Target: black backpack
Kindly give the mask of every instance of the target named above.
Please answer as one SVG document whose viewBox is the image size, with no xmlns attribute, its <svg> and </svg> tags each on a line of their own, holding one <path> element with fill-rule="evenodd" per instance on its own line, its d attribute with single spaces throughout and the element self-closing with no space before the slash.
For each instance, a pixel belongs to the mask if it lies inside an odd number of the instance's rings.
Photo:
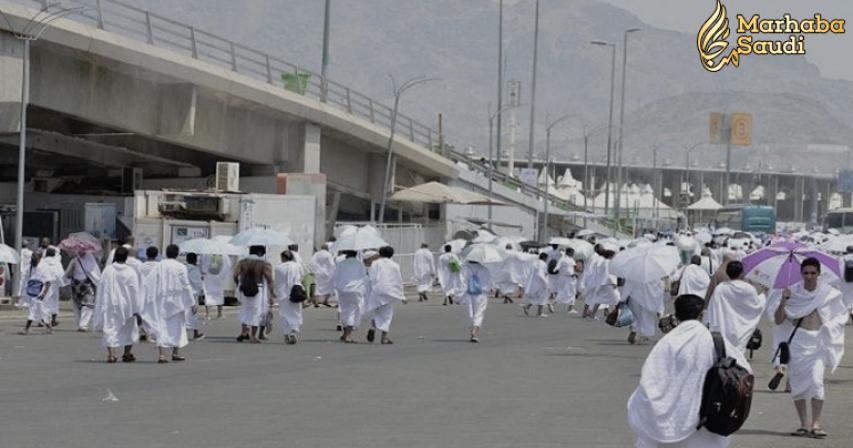
<svg viewBox="0 0 853 448">
<path fill-rule="evenodd" d="M 849 259 L 844 261 L 844 280 L 847 284 L 853 282 L 853 259 Z"/>
<path fill-rule="evenodd" d="M 289 297 L 289 301 L 293 303 L 301 303 L 307 300 L 307 295 L 305 290 L 302 285 L 297 283 L 293 285 L 290 291 Z"/>
<path fill-rule="evenodd" d="M 710 432 L 724 436 L 728 436 L 739 430 L 748 418 L 753 394 L 754 376 L 743 367 L 737 364 L 736 359 L 726 356 L 725 345 L 720 333 L 712 332 L 717 359 L 715 363 L 707 373 L 704 384 L 698 429 L 704 426 Z"/>
<path fill-rule="evenodd" d="M 558 264 L 558 260 L 550 260 L 547 266 L 547 270 L 548 274 L 552 275 L 556 275 L 560 272 L 557 268 Z"/>
</svg>

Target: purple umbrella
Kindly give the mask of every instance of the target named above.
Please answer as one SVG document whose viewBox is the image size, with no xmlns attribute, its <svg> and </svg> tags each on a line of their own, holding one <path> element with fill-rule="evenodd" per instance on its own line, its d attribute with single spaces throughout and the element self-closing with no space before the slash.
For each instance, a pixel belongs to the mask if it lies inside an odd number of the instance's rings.
<svg viewBox="0 0 853 448">
<path fill-rule="evenodd" d="M 801 281 L 800 266 L 804 259 L 812 257 L 817 259 L 823 267 L 821 277 L 829 281 L 834 280 L 832 277 L 840 278 L 842 274 L 839 261 L 834 257 L 795 241 L 784 241 L 761 249 L 743 258 L 745 275 L 749 278 L 774 289 L 781 289 L 789 287 Z"/>
</svg>

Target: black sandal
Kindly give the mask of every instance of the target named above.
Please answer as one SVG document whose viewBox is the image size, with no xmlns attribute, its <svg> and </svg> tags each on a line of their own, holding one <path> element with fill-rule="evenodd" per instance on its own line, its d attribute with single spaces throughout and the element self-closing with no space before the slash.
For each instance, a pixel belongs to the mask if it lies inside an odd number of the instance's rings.
<svg viewBox="0 0 853 448">
<path fill-rule="evenodd" d="M 792 436 L 797 437 L 806 437 L 810 436 L 810 432 L 808 429 L 804 428 L 800 428 L 795 431 L 789 434 Z"/>
<path fill-rule="evenodd" d="M 369 329 L 366 336 L 367 341 L 372 343 L 373 342 L 375 337 L 375 333 L 374 329 Z"/>
<path fill-rule="evenodd" d="M 778 387 L 782 380 L 784 376 L 784 372 L 777 372 L 772 378 L 768 384 L 768 388 L 773 391 L 775 391 Z"/>
<path fill-rule="evenodd" d="M 817 428 L 819 429 L 812 429 L 810 433 L 810 437 L 817 439 L 825 439 L 829 436 L 828 435 L 823 429 Z"/>
</svg>

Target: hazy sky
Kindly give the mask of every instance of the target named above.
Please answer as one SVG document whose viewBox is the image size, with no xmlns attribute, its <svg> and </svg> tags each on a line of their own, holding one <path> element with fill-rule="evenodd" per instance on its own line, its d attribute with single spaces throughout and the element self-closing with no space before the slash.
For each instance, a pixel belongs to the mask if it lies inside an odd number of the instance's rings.
<svg viewBox="0 0 853 448">
<path fill-rule="evenodd" d="M 812 17 L 816 12 L 828 19 L 841 18 L 848 20 L 846 34 L 810 35 L 806 37 L 807 58 L 818 66 L 825 77 L 853 80 L 853 4 L 853 0 L 721 0 L 728 10 L 729 17 L 733 20 L 735 14 L 739 13 L 750 18 L 754 13 L 769 18 L 780 18 L 786 12 L 798 19 Z M 649 24 L 660 28 L 671 29 L 695 34 L 701 25 L 714 10 L 716 0 L 600 0 L 627 9 Z"/>
</svg>

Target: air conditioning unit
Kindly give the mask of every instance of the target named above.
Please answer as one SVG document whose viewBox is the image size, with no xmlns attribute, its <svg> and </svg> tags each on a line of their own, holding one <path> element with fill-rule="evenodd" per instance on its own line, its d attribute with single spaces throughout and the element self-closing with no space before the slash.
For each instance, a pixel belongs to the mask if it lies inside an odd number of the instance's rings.
<svg viewBox="0 0 853 448">
<path fill-rule="evenodd" d="M 239 181 L 240 167 L 239 163 L 227 162 L 216 162 L 216 174 L 215 189 L 220 191 L 239 192 Z"/>
<path fill-rule="evenodd" d="M 229 214 L 230 210 L 228 198 L 205 194 L 167 194 L 158 202 L 158 209 L 161 214 L 178 218 L 199 219 L 223 219 Z"/>
</svg>

